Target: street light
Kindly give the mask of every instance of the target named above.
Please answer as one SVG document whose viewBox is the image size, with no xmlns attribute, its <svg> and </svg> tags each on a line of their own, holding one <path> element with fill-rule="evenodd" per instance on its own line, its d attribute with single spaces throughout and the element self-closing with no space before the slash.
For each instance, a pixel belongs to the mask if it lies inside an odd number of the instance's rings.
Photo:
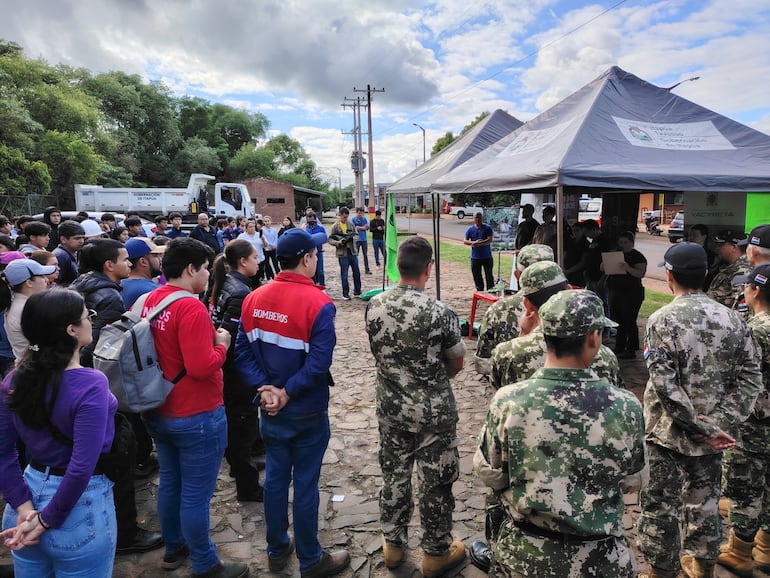
<svg viewBox="0 0 770 578">
<path fill-rule="evenodd" d="M 423 163 L 427 162 L 426 161 L 426 132 L 424 128 L 420 125 L 416 123 L 412 123 L 414 127 L 415 126 L 417 127 L 422 131 L 423 141 Z"/>
<path fill-rule="evenodd" d="M 665 89 L 665 90 L 670 91 L 673 89 L 686 82 L 699 80 L 700 79 L 699 75 L 694 77 L 688 78 L 681 81 Z"/>
</svg>

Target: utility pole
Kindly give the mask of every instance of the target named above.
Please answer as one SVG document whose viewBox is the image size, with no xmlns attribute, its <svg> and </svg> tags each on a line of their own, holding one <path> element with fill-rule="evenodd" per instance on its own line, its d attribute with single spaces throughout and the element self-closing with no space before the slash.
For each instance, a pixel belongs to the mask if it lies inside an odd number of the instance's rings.
<svg viewBox="0 0 770 578">
<path fill-rule="evenodd" d="M 384 89 L 377 89 L 367 84 L 367 88 L 359 90 L 354 87 L 353 92 L 366 92 L 367 96 L 368 131 L 368 156 L 369 170 L 368 174 L 369 178 L 369 183 L 368 187 L 370 203 L 373 204 L 375 192 L 374 176 L 373 147 L 372 140 L 371 101 L 373 92 L 384 92 Z M 363 206 L 364 202 L 358 206 Z"/>
<path fill-rule="evenodd" d="M 354 124 L 352 132 L 342 134 L 349 134 L 353 136 L 354 144 L 354 150 L 351 156 L 351 167 L 354 173 L 354 186 L 353 207 L 363 206 L 363 176 L 362 172 L 366 162 L 362 148 L 361 119 L 360 108 L 367 105 L 362 103 L 362 97 L 351 98 L 345 97 L 344 102 L 340 105 L 344 108 L 352 108 Z"/>
</svg>

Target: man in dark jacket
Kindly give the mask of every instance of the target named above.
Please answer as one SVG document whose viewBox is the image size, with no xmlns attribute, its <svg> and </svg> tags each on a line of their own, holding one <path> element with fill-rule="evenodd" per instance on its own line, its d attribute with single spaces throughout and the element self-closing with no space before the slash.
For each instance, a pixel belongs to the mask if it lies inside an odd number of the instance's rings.
<svg viewBox="0 0 770 578">
<path fill-rule="evenodd" d="M 205 213 L 200 213 L 197 218 L 198 225 L 194 227 L 190 234 L 190 237 L 202 242 L 208 246 L 217 254 L 220 252 L 220 248 L 215 229 L 209 225 L 209 216 Z"/>
<path fill-rule="evenodd" d="M 81 364 L 87 367 L 93 367 L 93 350 L 103 327 L 119 319 L 126 310 L 121 295 L 120 281 L 128 277 L 131 267 L 128 252 L 121 242 L 110 239 L 97 239 L 84 246 L 80 255 L 80 267 L 81 275 L 69 286 L 84 296 L 87 309 L 93 309 L 98 315 L 92 321 L 93 343 L 81 349 Z M 141 553 L 160 548 L 163 544 L 160 534 L 139 528 L 136 520 L 137 514 L 134 485 L 134 473 L 136 466 L 136 442 L 132 444 L 133 453 L 128 457 L 132 464 L 127 475 L 114 483 L 113 491 L 118 530 L 117 545 L 117 554 Z"/>
<path fill-rule="evenodd" d="M 68 220 L 61 223 L 58 228 L 59 242 L 58 246 L 52 251 L 56 257 L 60 271 L 56 283 L 61 286 L 67 286 L 75 280 L 78 276 L 78 272 L 77 253 L 82 249 L 85 238 L 85 230 L 79 222 Z"/>
<path fill-rule="evenodd" d="M 48 246 L 45 248 L 50 252 L 52 252 L 59 242 L 58 228 L 62 218 L 61 211 L 60 209 L 54 206 L 50 206 L 43 210 L 43 222 L 49 225 L 51 229 Z"/>
</svg>

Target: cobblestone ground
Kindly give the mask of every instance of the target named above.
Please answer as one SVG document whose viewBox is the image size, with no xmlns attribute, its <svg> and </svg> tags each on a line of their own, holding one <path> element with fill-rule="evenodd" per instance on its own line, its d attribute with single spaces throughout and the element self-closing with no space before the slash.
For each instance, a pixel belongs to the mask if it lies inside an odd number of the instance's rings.
<svg viewBox="0 0 770 578">
<path fill-rule="evenodd" d="M 332 253 L 327 251 L 326 269 L 329 294 L 337 305 L 336 325 L 338 341 L 332 369 L 336 384 L 331 393 L 330 413 L 332 436 L 321 473 L 320 540 L 325 548 L 347 548 L 351 554 L 351 567 L 340 576 L 380 577 L 385 576 L 409 577 L 421 575 L 421 559 L 419 521 L 416 507 L 412 522 L 407 563 L 393 572 L 383 565 L 378 526 L 378 499 L 380 472 L 377 456 L 378 434 L 374 403 L 374 365 L 363 323 L 365 304 L 362 300 L 343 301 L 339 281 L 339 271 Z M 460 413 L 458 428 L 461 475 L 455 486 L 454 536 L 468 545 L 474 540 L 483 538 L 485 486 L 473 475 L 472 463 L 476 438 L 493 392 L 491 387 L 480 380 L 474 369 L 475 340 L 470 340 L 464 370 L 452 381 Z M 222 559 L 249 563 L 252 576 L 268 574 L 262 504 L 237 502 L 234 482 L 228 475 L 228 466 L 223 463 L 211 509 L 211 532 Z M 469 267 L 444 262 L 441 275 L 442 300 L 452 307 L 462 319 L 469 317 L 473 287 Z M 120 578 L 190 576 L 189 563 L 172 573 L 160 569 L 163 549 L 149 554 L 117 557 L 114 576 Z M 155 506 L 158 477 L 136 483 L 140 525 L 150 529 L 159 528 Z M 639 359 L 620 361 L 625 384 L 641 398 L 647 376 L 643 361 Z M 634 524 L 638 513 L 636 496 L 628 496 L 624 523 L 631 543 L 635 540 Z M 382 269 L 375 267 L 370 261 L 374 275 L 362 275 L 363 291 L 382 286 Z M 485 574 L 467 562 L 447 576 L 479 577 Z M 300 576 L 295 558 L 283 574 L 287 576 Z M 431 282 L 427 290 L 435 296 L 435 282 Z M 720 568 L 716 576 L 733 576 Z M 640 572 L 648 567 L 639 559 Z M 7 550 L 0 561 L 7 563 Z"/>
</svg>

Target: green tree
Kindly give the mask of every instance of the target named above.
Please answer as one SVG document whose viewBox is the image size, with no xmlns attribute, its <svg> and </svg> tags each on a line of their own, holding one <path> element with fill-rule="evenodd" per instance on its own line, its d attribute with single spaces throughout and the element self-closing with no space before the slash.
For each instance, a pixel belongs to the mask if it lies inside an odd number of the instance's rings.
<svg viewBox="0 0 770 578">
<path fill-rule="evenodd" d="M 44 162 L 51 174 L 51 192 L 57 196 L 62 207 L 74 206 L 74 183 L 94 183 L 99 172 L 102 161 L 89 145 L 83 141 L 78 135 L 56 131 L 47 131 L 39 140 L 37 154 L 38 158 Z"/>
<path fill-rule="evenodd" d="M 215 175 L 220 174 L 221 168 L 221 164 L 217 151 L 209 146 L 204 139 L 197 137 L 193 137 L 186 140 L 174 161 L 176 171 L 185 178 L 189 178 L 190 173 L 203 173 Z"/>
<path fill-rule="evenodd" d="M 276 168 L 274 163 L 275 159 L 273 152 L 264 148 L 256 149 L 250 145 L 244 145 L 233 157 L 230 161 L 226 175 L 228 181 L 238 181 L 253 177 L 260 177 L 271 178 Z"/>
<path fill-rule="evenodd" d="M 24 195 L 30 193 L 49 194 L 51 185 L 51 177 L 47 166 L 42 161 L 29 161 L 20 150 L 12 148 L 0 143 L 0 194 L 9 195 Z"/>
<path fill-rule="evenodd" d="M 436 154 L 451 144 L 455 139 L 454 135 L 451 131 L 447 131 L 445 135 L 441 137 L 436 141 L 431 150 L 431 156 Z"/>
</svg>

